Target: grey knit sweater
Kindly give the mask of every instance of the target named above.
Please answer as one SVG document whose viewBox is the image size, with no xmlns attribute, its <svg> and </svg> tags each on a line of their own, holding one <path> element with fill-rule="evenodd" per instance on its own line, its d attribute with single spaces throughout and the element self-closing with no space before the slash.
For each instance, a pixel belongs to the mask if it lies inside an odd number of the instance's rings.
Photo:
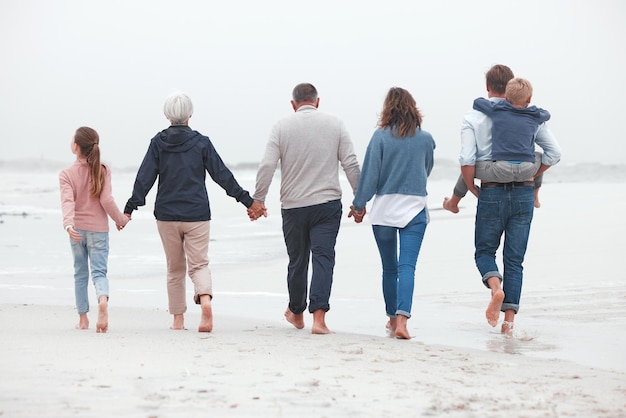
<svg viewBox="0 0 626 418">
<path fill-rule="evenodd" d="M 354 194 L 359 181 L 360 169 L 351 140 L 343 122 L 336 117 L 318 111 L 314 106 L 303 105 L 294 114 L 279 121 L 273 127 L 268 140 L 264 156 L 258 169 L 254 199 L 264 202 L 278 164 L 280 162 L 281 181 L 280 196 L 282 209 L 289 209 L 310 206 L 340 199 L 342 193 L 339 180 L 339 164 L 343 168 Z"/>
</svg>

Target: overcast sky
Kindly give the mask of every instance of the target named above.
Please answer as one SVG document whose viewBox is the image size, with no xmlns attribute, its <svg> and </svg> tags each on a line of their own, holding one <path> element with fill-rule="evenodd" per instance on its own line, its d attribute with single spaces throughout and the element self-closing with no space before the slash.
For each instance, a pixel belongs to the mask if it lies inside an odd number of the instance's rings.
<svg viewBox="0 0 626 418">
<path fill-rule="evenodd" d="M 458 160 L 460 122 L 475 97 L 485 95 L 484 74 L 493 63 L 509 64 L 517 76 L 529 79 L 535 88 L 533 103 L 552 112 L 549 125 L 563 147 L 563 162 L 623 163 L 626 152 L 622 107 L 616 103 L 626 96 L 626 2 L 619 0 L 531 0 L 522 2 L 498 0 L 405 1 L 331 0 L 309 1 L 178 1 L 0 0 L 0 113 L 3 145 L 0 160 L 20 159 L 73 161 L 68 145 L 77 126 L 91 126 L 100 133 L 103 159 L 116 167 L 139 166 L 152 136 L 169 125 L 162 112 L 163 99 L 176 88 L 188 92 L 196 109 L 189 126 L 210 137 L 226 163 L 259 162 L 273 122 L 292 112 L 289 102 L 292 88 L 299 82 L 311 82 L 319 89 L 320 110 L 338 115 L 347 124 L 360 162 L 377 121 L 385 94 L 391 86 L 405 87 L 413 94 L 424 116 L 423 128 L 432 134 L 437 144 L 436 158 Z"/>
</svg>

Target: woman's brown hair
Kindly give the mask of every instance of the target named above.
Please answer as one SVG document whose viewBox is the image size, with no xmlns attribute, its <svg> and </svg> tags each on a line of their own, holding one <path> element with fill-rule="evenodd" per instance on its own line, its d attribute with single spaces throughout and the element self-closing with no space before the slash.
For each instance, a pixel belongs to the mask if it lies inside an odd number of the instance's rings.
<svg viewBox="0 0 626 418">
<path fill-rule="evenodd" d="M 392 135 L 401 138 L 414 135 L 417 129 L 421 129 L 422 116 L 413 97 L 407 90 L 393 86 L 389 91 L 384 102 L 383 109 L 378 125 L 382 128 L 390 127 Z"/>
<path fill-rule="evenodd" d="M 79 147 L 81 155 L 86 158 L 89 168 L 91 179 L 91 194 L 95 197 L 99 197 L 104 183 L 104 168 L 100 161 L 99 139 L 99 135 L 94 129 L 87 127 L 81 127 L 76 130 L 74 137 L 74 141 Z"/>
</svg>

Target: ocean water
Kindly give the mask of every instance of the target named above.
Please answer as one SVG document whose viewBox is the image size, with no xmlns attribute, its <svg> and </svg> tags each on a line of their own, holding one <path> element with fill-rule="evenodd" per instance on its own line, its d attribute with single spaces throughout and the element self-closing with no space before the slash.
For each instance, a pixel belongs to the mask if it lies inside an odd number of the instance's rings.
<svg viewBox="0 0 626 418">
<path fill-rule="evenodd" d="M 547 173 L 541 193 L 542 207 L 536 211 L 525 266 L 524 290 L 514 338 L 505 338 L 486 324 L 483 313 L 489 298 L 473 262 L 473 223 L 476 201 L 471 195 L 462 202 L 461 213 L 454 215 L 441 209 L 441 201 L 451 192 L 456 174 L 453 165 L 443 165 L 443 169 L 434 172 L 428 187 L 431 218 L 418 261 L 412 317 L 408 325 L 416 343 L 446 345 L 535 356 L 561 358 L 596 367 L 626 371 L 626 336 L 620 331 L 626 324 L 626 278 L 621 260 L 626 252 L 625 232 L 626 180 L 615 167 L 589 166 L 569 171 L 569 175 Z M 44 167 L 29 171 L 0 166 L 0 303 L 73 305 L 72 261 L 67 234 L 63 230 L 56 168 Z M 207 180 L 213 215 L 209 253 L 214 286 L 215 333 L 219 333 L 220 315 L 248 318 L 260 324 L 279 323 L 290 326 L 281 318 L 287 304 L 286 271 L 287 259 L 282 236 L 277 174 L 267 200 L 269 217 L 250 223 L 244 207 L 226 195 L 220 187 Z M 378 255 L 369 223 L 357 225 L 345 216 L 337 243 L 337 260 L 328 324 L 334 331 L 386 336 Z M 165 262 L 152 211 L 155 189 L 148 196 L 148 205 L 133 214 L 133 220 L 119 233 L 111 223 L 109 271 L 112 313 L 116 305 L 166 311 Z M 135 172 L 113 170 L 113 192 L 121 209 L 131 193 Z M 245 189 L 254 189 L 255 171 L 248 169 L 235 169 L 235 175 Z M 191 284 L 188 280 L 189 307 L 187 323 L 191 326 L 200 313 L 191 303 Z M 350 202 L 349 187 L 344 179 L 344 213 Z"/>
</svg>

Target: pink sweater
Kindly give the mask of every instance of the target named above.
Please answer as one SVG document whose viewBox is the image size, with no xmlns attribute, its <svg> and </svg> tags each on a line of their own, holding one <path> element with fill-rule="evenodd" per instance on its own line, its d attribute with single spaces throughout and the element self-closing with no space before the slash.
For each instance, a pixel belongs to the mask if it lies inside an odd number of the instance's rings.
<svg viewBox="0 0 626 418">
<path fill-rule="evenodd" d="M 104 184 L 99 198 L 91 196 L 91 187 L 89 167 L 85 159 L 77 158 L 74 164 L 61 172 L 59 176 L 63 222 L 64 227 L 70 225 L 77 229 L 95 232 L 109 232 L 107 213 L 116 224 L 126 225 L 128 218 L 121 212 L 116 204 L 112 195 L 111 176 L 111 169 L 104 163 L 105 169 Z"/>
</svg>

